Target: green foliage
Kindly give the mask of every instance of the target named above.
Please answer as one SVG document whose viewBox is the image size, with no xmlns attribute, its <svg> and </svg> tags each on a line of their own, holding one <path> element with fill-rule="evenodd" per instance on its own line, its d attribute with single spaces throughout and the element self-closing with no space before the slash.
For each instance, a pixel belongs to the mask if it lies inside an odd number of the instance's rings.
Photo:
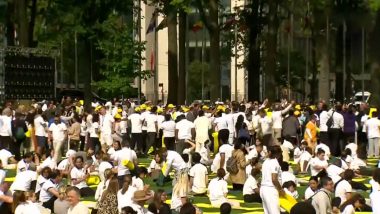
<svg viewBox="0 0 380 214">
<path fill-rule="evenodd" d="M 187 87 L 188 92 L 189 100 L 200 100 L 202 97 L 202 71 L 203 69 L 204 85 L 204 98 L 207 98 L 208 96 L 210 81 L 209 83 L 210 75 L 210 71 L 209 73 L 210 68 L 208 63 L 203 63 L 197 60 L 190 63 L 189 67 L 188 80 L 188 89 Z"/>
<path fill-rule="evenodd" d="M 100 73 L 103 77 L 102 79 L 94 83 L 97 88 L 111 94 L 115 94 L 119 93 L 126 94 L 130 93 L 130 84 L 135 77 L 139 76 L 145 78 L 151 74 L 147 71 L 143 71 L 142 73 L 137 72 L 141 58 L 141 53 L 144 49 L 144 43 L 139 43 L 134 41 L 132 27 L 126 24 L 122 16 L 115 14 L 111 14 L 107 20 L 100 24 L 100 23 L 96 26 L 99 31 L 97 39 L 97 49 L 105 56 L 99 61 L 100 65 Z"/>
</svg>

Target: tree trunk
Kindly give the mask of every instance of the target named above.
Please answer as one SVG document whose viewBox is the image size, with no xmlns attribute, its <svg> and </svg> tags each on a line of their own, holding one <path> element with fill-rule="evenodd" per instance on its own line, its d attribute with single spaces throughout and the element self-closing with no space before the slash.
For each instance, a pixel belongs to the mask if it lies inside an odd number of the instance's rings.
<svg viewBox="0 0 380 214">
<path fill-rule="evenodd" d="M 178 87 L 178 91 L 177 98 L 178 104 L 185 104 L 186 94 L 186 42 L 186 24 L 187 14 L 182 9 L 179 13 L 179 42 L 179 56 Z"/>
<path fill-rule="evenodd" d="M 28 42 L 31 47 L 35 47 L 37 45 L 35 44 L 34 43 L 34 30 L 36 14 L 37 6 L 37 0 L 32 0 L 32 4 L 30 14 L 30 19 L 28 31 Z"/>
<path fill-rule="evenodd" d="M 312 50 L 311 54 L 312 54 L 311 58 L 312 62 L 311 60 L 312 66 L 311 64 L 312 75 L 312 79 L 310 85 L 310 99 L 311 103 L 315 103 L 317 100 L 317 86 L 318 88 L 317 81 L 318 66 L 317 63 L 317 50 L 316 37 L 315 32 L 312 28 L 311 39 L 311 46 Z"/>
<path fill-rule="evenodd" d="M 22 47 L 29 47 L 28 30 L 28 23 L 27 14 L 28 16 L 27 9 L 27 1 L 25 0 L 17 0 L 13 1 L 15 2 L 14 12 L 16 15 L 17 30 L 18 36 L 19 45 Z"/>
<path fill-rule="evenodd" d="M 378 10 L 376 16 L 376 23 L 374 27 L 372 32 L 370 32 L 369 37 L 369 59 L 373 62 L 371 67 L 370 74 L 371 78 L 370 82 L 370 86 L 365 87 L 365 91 L 369 89 L 369 92 L 371 92 L 371 105 L 373 105 L 379 107 L 380 105 L 380 93 L 379 95 L 380 87 L 380 51 L 379 53 L 380 47 L 380 43 L 378 42 L 378 38 L 380 38 L 380 10 Z"/>
<path fill-rule="evenodd" d="M 276 88 L 275 77 L 277 61 L 277 36 L 279 24 L 278 17 L 277 12 L 278 14 L 278 2 L 275 0 L 269 0 L 268 3 L 269 8 L 268 17 L 269 15 L 268 22 L 268 30 L 266 42 L 266 54 L 265 77 L 265 89 L 266 87 L 265 94 L 266 98 L 272 100 L 276 100 Z"/>
<path fill-rule="evenodd" d="M 172 103 L 177 104 L 177 99 L 178 81 L 178 77 L 177 46 L 177 12 L 174 8 L 170 8 L 167 21 L 168 33 L 168 87 L 168 98 L 167 103 Z"/>
<path fill-rule="evenodd" d="M 84 64 L 83 69 L 81 71 L 83 75 L 84 93 L 84 108 L 87 112 L 91 112 L 92 107 L 91 103 L 93 99 L 92 89 L 91 84 L 92 79 L 91 78 L 91 40 L 85 38 L 84 43 L 84 52 L 83 57 L 82 59 Z"/>
<path fill-rule="evenodd" d="M 251 2 L 251 9 L 250 13 L 246 18 L 246 24 L 250 19 L 251 24 L 249 25 L 248 36 L 249 41 L 248 45 L 249 45 L 248 49 L 249 49 L 247 64 L 248 76 L 248 101 L 256 101 L 260 100 L 260 66 L 261 62 L 260 49 L 260 45 L 258 41 L 258 37 L 261 33 L 261 29 L 259 21 L 259 2 Z"/>
<path fill-rule="evenodd" d="M 221 77 L 220 54 L 220 35 L 219 24 L 218 20 L 219 20 L 218 4 L 219 0 L 209 0 L 209 11 L 210 21 L 212 28 L 209 32 L 210 38 L 210 98 L 213 102 L 219 98 L 222 98 L 221 93 Z"/>
</svg>

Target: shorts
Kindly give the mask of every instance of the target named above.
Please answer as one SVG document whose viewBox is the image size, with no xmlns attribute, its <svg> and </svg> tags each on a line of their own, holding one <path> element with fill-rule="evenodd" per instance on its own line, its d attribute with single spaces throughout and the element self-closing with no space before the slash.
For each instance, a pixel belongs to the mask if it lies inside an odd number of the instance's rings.
<svg viewBox="0 0 380 214">
<path fill-rule="evenodd" d="M 47 147 L 47 138 L 44 136 L 36 136 L 38 145 L 38 147 L 44 148 Z"/>
<path fill-rule="evenodd" d="M 111 134 L 102 134 L 101 136 L 101 140 L 100 140 L 102 145 L 105 144 L 109 146 L 112 146 L 113 142 L 113 139 Z"/>
</svg>

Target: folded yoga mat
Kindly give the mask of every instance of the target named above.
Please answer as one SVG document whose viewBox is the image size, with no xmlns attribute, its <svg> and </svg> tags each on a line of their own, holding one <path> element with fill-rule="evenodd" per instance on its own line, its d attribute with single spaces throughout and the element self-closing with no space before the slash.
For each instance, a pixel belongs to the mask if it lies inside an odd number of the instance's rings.
<svg viewBox="0 0 380 214">
<path fill-rule="evenodd" d="M 354 180 L 352 181 L 358 182 L 362 182 L 366 180 L 366 178 L 355 178 L 351 180 Z"/>
<path fill-rule="evenodd" d="M 5 178 L 5 181 L 8 182 L 14 182 L 15 178 L 16 177 L 8 177 L 10 178 Z"/>
<path fill-rule="evenodd" d="M 280 202 L 280 206 L 284 209 L 289 213 L 290 213 L 291 208 L 297 203 L 296 199 L 295 199 L 291 196 L 287 194 L 285 194 L 285 197 L 280 197 L 279 202 Z"/>
</svg>

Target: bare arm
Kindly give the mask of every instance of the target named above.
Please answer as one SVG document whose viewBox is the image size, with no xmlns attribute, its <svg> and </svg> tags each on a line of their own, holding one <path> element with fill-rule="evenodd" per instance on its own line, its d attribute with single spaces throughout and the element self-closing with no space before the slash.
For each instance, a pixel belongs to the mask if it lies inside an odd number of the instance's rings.
<svg viewBox="0 0 380 214">
<path fill-rule="evenodd" d="M 59 198 L 59 192 L 54 188 L 49 188 L 48 191 L 49 192 L 55 196 L 55 197 Z"/>
<path fill-rule="evenodd" d="M 225 155 L 226 154 L 222 153 L 220 155 L 221 158 L 220 163 L 220 167 L 218 168 L 223 168 L 224 167 L 225 159 Z"/>
<path fill-rule="evenodd" d="M 272 173 L 272 181 L 275 187 L 279 193 L 280 197 L 281 196 L 285 195 L 285 193 L 281 186 L 281 184 L 279 182 L 278 178 L 278 174 L 276 173 Z"/>
<path fill-rule="evenodd" d="M 13 197 L 12 196 L 4 195 L 0 195 L 0 201 L 2 201 L 6 203 L 13 203 Z"/>
</svg>

